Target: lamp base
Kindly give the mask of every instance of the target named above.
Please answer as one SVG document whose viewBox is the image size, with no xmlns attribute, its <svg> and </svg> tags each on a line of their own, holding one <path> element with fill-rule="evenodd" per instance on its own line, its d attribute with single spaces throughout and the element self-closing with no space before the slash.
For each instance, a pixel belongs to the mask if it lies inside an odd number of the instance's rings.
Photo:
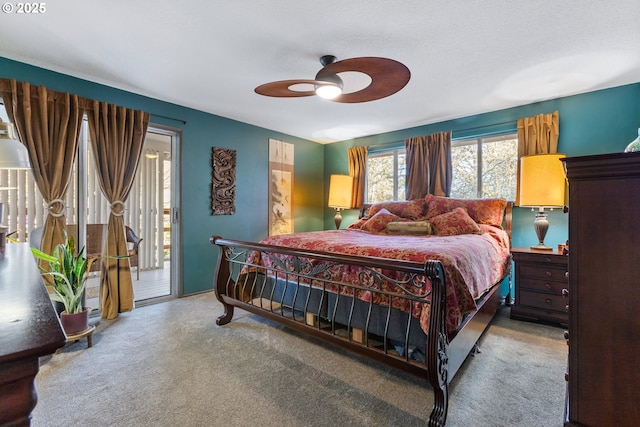
<svg viewBox="0 0 640 427">
<path fill-rule="evenodd" d="M 340 211 L 340 208 L 335 208 L 336 210 L 336 214 L 334 218 L 336 229 L 339 229 L 341 224 L 342 218 Z"/>
<path fill-rule="evenodd" d="M 530 246 L 531 249 L 540 250 L 546 250 L 550 251 L 554 249 L 553 248 L 545 245 L 546 244 L 537 244 L 539 245 Z"/>
<path fill-rule="evenodd" d="M 544 244 L 544 239 L 546 235 L 549 225 L 548 219 L 543 207 L 540 207 L 538 212 L 536 213 L 536 217 L 534 223 L 534 227 L 539 241 L 537 245 L 531 246 L 531 249 L 544 250 L 552 250 L 552 248 Z"/>
</svg>

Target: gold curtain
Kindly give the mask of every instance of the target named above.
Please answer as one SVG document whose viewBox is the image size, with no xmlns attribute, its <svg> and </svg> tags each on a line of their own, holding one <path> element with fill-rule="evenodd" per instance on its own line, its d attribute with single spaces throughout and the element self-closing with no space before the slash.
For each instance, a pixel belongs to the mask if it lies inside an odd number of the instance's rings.
<svg viewBox="0 0 640 427">
<path fill-rule="evenodd" d="M 352 147 L 348 149 L 349 175 L 353 177 L 354 179 L 352 191 L 352 199 L 351 208 L 358 208 L 364 204 L 365 197 L 366 171 L 366 167 L 368 151 L 368 147 L 364 146 Z"/>
<path fill-rule="evenodd" d="M 559 134 L 559 113 L 557 111 L 547 114 L 540 114 L 535 116 L 518 119 L 517 124 L 518 142 L 517 189 L 515 205 L 519 207 L 520 197 L 520 163 L 519 159 L 524 156 L 539 154 L 550 154 L 557 153 L 558 140 Z"/>
<path fill-rule="evenodd" d="M 451 191 L 452 173 L 451 146 L 451 131 L 435 133 L 430 135 L 410 138 L 405 140 L 406 156 L 406 167 L 405 198 L 409 200 L 422 198 L 429 194 L 440 196 L 449 196 Z"/>
<path fill-rule="evenodd" d="M 149 113 L 102 102 L 87 100 L 86 106 L 95 165 L 101 190 L 111 205 L 111 211 L 108 222 L 107 239 L 102 266 L 100 289 L 100 301 L 102 318 L 113 319 L 121 312 L 130 311 L 134 308 L 133 288 L 128 259 L 120 259 L 115 257 L 128 255 L 123 216 L 124 204 L 130 192 L 138 166 L 149 121 Z"/>
<path fill-rule="evenodd" d="M 43 86 L 33 86 L 27 82 L 18 82 L 13 79 L 0 79 L 1 92 L 10 121 L 15 125 L 19 138 L 27 148 L 34 178 L 40 192 L 48 206 L 48 214 L 44 225 L 40 249 L 50 255 L 56 245 L 63 242 L 66 223 L 64 200 L 74 164 L 83 115 L 83 111 L 78 96 L 51 90 Z"/>
</svg>

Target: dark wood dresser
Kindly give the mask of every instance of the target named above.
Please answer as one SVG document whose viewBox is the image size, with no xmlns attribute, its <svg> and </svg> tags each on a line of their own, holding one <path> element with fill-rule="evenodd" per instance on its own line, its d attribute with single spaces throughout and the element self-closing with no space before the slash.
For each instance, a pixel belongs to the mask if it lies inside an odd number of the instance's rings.
<svg viewBox="0 0 640 427">
<path fill-rule="evenodd" d="M 512 248 L 511 252 L 515 267 L 514 275 L 515 279 L 515 301 L 511 309 L 511 318 L 522 320 L 532 320 L 559 323 L 566 326 L 568 322 L 568 315 L 566 309 L 567 300 L 562 293 L 568 286 L 566 275 L 567 271 L 567 256 L 555 251 L 545 251 L 526 248 Z"/>
<path fill-rule="evenodd" d="M 569 326 L 568 337 L 569 351 L 566 426 L 640 426 L 640 165 L 640 153 L 617 153 L 603 155 L 565 158 L 564 162 L 569 185 Z"/>
<path fill-rule="evenodd" d="M 0 259 L 0 426 L 30 426 L 31 412 L 36 404 L 37 399 L 34 381 L 39 368 L 39 357 L 51 354 L 64 345 L 66 339 L 28 244 L 24 243 L 11 243 L 6 245 L 6 253 Z"/>
</svg>

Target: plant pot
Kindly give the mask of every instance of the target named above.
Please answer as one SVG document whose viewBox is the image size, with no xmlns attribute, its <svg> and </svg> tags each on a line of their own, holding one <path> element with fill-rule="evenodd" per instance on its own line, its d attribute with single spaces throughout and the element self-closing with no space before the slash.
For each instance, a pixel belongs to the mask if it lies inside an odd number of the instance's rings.
<svg viewBox="0 0 640 427">
<path fill-rule="evenodd" d="M 73 335 L 85 331 L 88 327 L 88 316 L 90 309 L 86 307 L 82 312 L 73 314 L 68 314 L 64 311 L 60 313 L 60 317 L 61 323 L 65 332 L 67 336 Z"/>
</svg>

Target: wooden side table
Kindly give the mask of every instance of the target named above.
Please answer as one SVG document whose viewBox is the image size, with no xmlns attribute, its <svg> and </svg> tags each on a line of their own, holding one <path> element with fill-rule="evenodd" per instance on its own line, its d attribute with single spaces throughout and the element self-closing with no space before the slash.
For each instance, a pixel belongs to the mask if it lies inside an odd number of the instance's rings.
<svg viewBox="0 0 640 427">
<path fill-rule="evenodd" d="M 86 336 L 87 340 L 87 348 L 91 348 L 92 346 L 92 335 L 96 328 L 95 325 L 91 325 L 85 330 L 72 335 L 67 336 L 66 341 L 67 342 L 73 342 L 78 341 Z"/>
<path fill-rule="evenodd" d="M 515 302 L 511 309 L 511 318 L 522 320 L 544 321 L 558 323 L 566 326 L 568 324 L 567 299 L 563 294 L 563 289 L 568 289 L 567 271 L 568 267 L 568 256 L 556 251 L 545 251 L 526 248 L 512 248 L 511 252 L 515 263 Z"/>
</svg>

